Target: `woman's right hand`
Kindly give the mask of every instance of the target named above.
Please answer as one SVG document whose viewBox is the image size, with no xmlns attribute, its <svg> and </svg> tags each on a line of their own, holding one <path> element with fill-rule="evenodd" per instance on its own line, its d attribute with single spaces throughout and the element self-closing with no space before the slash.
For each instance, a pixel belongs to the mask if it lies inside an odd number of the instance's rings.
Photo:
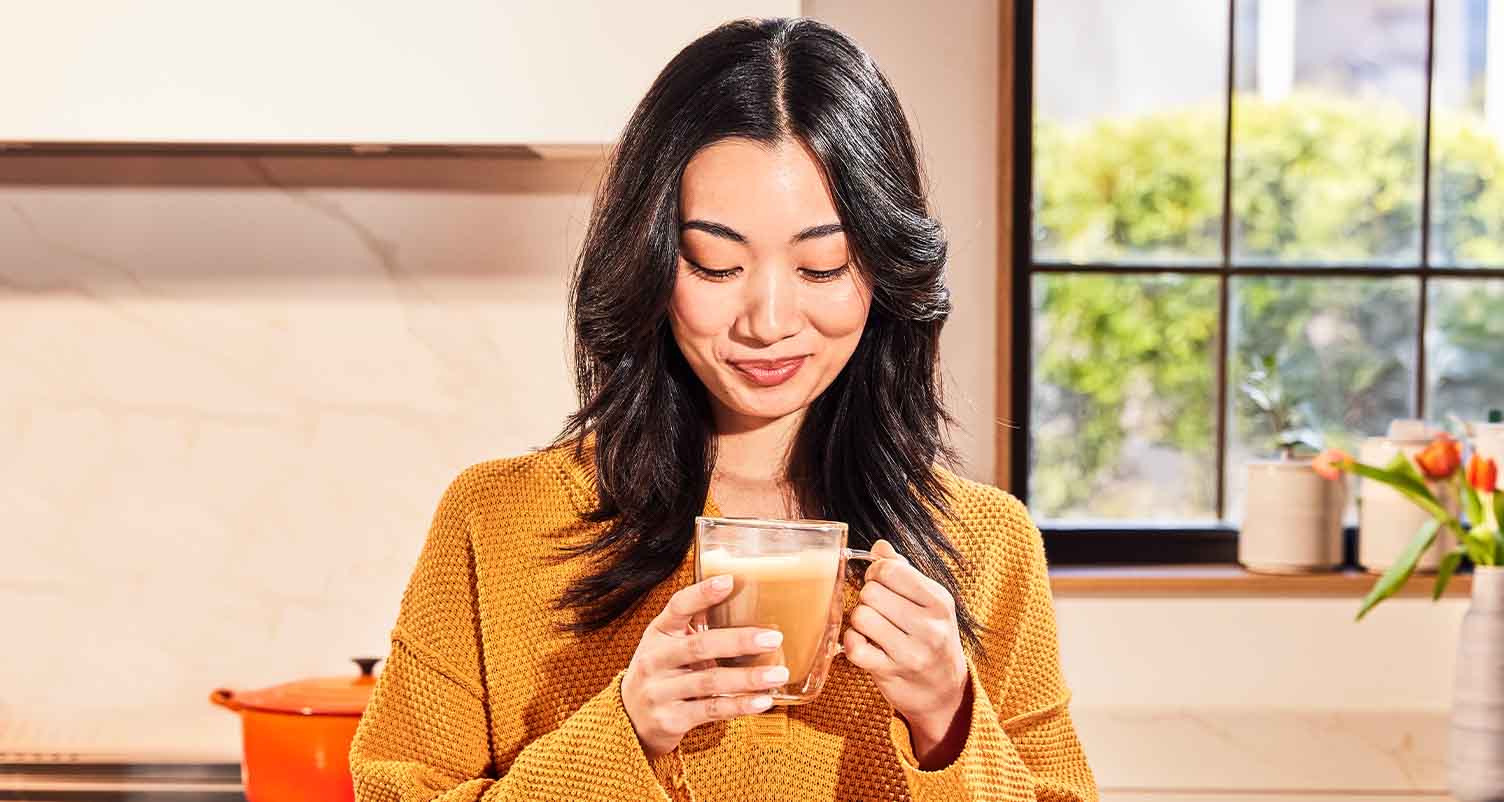
<svg viewBox="0 0 1504 802">
<path fill-rule="evenodd" d="M 717 667 L 715 659 L 764 654 L 779 647 L 783 635 L 777 630 L 743 627 L 697 631 L 691 626 L 695 616 L 727 597 L 732 587 L 732 578 L 723 574 L 676 591 L 660 614 L 647 626 L 621 682 L 622 703 L 648 758 L 671 752 L 690 729 L 705 723 L 768 710 L 773 700 L 764 692 L 788 682 L 788 670 L 785 666 Z"/>
</svg>

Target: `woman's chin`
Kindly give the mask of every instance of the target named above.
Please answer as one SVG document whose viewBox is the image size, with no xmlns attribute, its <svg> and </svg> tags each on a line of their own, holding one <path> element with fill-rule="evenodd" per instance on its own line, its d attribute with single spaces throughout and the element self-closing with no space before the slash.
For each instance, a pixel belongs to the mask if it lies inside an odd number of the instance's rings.
<svg viewBox="0 0 1504 802">
<path fill-rule="evenodd" d="M 732 404 L 728 405 L 735 414 L 746 419 L 776 420 L 801 411 L 808 406 L 807 395 L 801 388 L 781 386 L 764 388 L 744 388 L 735 393 Z"/>
</svg>

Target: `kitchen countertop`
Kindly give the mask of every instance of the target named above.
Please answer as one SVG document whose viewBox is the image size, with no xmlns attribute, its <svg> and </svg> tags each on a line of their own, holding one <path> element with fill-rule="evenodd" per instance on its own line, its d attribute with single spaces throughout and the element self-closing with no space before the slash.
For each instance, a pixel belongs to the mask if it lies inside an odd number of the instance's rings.
<svg viewBox="0 0 1504 802">
<path fill-rule="evenodd" d="M 35 802 L 75 802 L 130 800 L 134 802 L 245 802 L 241 781 L 241 768 L 239 763 L 174 763 L 88 762 L 50 755 L 15 755 L 0 763 L 0 800 Z"/>
</svg>

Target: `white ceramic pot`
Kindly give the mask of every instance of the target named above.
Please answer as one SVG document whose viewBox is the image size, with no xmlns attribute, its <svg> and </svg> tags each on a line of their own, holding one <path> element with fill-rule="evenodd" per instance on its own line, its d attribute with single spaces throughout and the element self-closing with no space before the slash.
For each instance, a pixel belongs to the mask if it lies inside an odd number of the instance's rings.
<svg viewBox="0 0 1504 802">
<path fill-rule="evenodd" d="M 1474 433 L 1474 444 L 1479 455 L 1486 458 L 1491 458 L 1501 465 L 1504 465 L 1504 423 L 1481 423 L 1473 423 Z"/>
<path fill-rule="evenodd" d="M 1504 802 L 1504 567 L 1482 566 L 1475 568 L 1471 604 L 1460 629 L 1456 660 L 1453 709 L 1451 713 L 1448 758 L 1448 784 L 1453 795 L 1460 802 Z"/>
<path fill-rule="evenodd" d="M 1432 516 L 1397 491 L 1379 482 L 1364 478 L 1359 482 L 1360 514 L 1358 545 L 1358 562 L 1368 572 L 1378 574 L 1392 566 L 1420 529 Z M 1367 438 L 1361 447 L 1359 459 L 1368 464 L 1384 468 L 1398 453 L 1417 454 L 1432 441 L 1432 433 L 1391 426 L 1391 436 Z M 1417 573 L 1435 573 L 1444 555 L 1458 547 L 1456 534 L 1448 527 L 1439 532 L 1432 547 L 1422 554 L 1415 568 Z M 1460 505 L 1455 485 L 1449 482 L 1428 482 L 1432 492 L 1455 517 Z"/>
<path fill-rule="evenodd" d="M 1244 517 L 1238 540 L 1238 560 L 1248 570 L 1259 573 L 1286 574 L 1331 571 L 1342 562 L 1342 514 L 1345 501 L 1345 484 L 1323 479 L 1311 469 L 1309 460 L 1272 460 L 1251 462 L 1247 466 L 1247 486 Z"/>
</svg>

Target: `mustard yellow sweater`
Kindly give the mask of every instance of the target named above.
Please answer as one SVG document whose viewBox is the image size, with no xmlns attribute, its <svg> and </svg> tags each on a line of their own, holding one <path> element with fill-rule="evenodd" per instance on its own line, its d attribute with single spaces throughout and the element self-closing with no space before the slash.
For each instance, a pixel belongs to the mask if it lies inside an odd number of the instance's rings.
<svg viewBox="0 0 1504 802">
<path fill-rule="evenodd" d="M 1000 490 L 941 472 L 953 495 L 955 518 L 942 527 L 970 562 L 960 581 L 967 604 L 988 625 L 987 656 L 970 664 L 975 700 L 968 739 L 958 759 L 942 770 L 922 771 L 913 757 L 908 731 L 864 672 L 837 656 L 822 694 L 809 704 L 702 726 L 688 733 L 677 750 L 651 762 L 645 757 L 620 700 L 619 683 L 644 628 L 675 590 L 693 582 L 693 554 L 634 610 L 605 630 L 584 638 L 559 633 L 552 602 L 582 567 L 580 560 L 556 561 L 559 546 L 591 538 L 597 527 L 581 518 L 596 500 L 591 470 L 566 448 L 471 466 L 451 484 L 439 506 L 392 632 L 391 654 L 361 723 L 350 756 L 357 798 L 367 802 L 429 800 L 831 800 L 1097 800 L 1095 785 L 1068 713 L 1041 539 L 1021 504 Z"/>
</svg>

